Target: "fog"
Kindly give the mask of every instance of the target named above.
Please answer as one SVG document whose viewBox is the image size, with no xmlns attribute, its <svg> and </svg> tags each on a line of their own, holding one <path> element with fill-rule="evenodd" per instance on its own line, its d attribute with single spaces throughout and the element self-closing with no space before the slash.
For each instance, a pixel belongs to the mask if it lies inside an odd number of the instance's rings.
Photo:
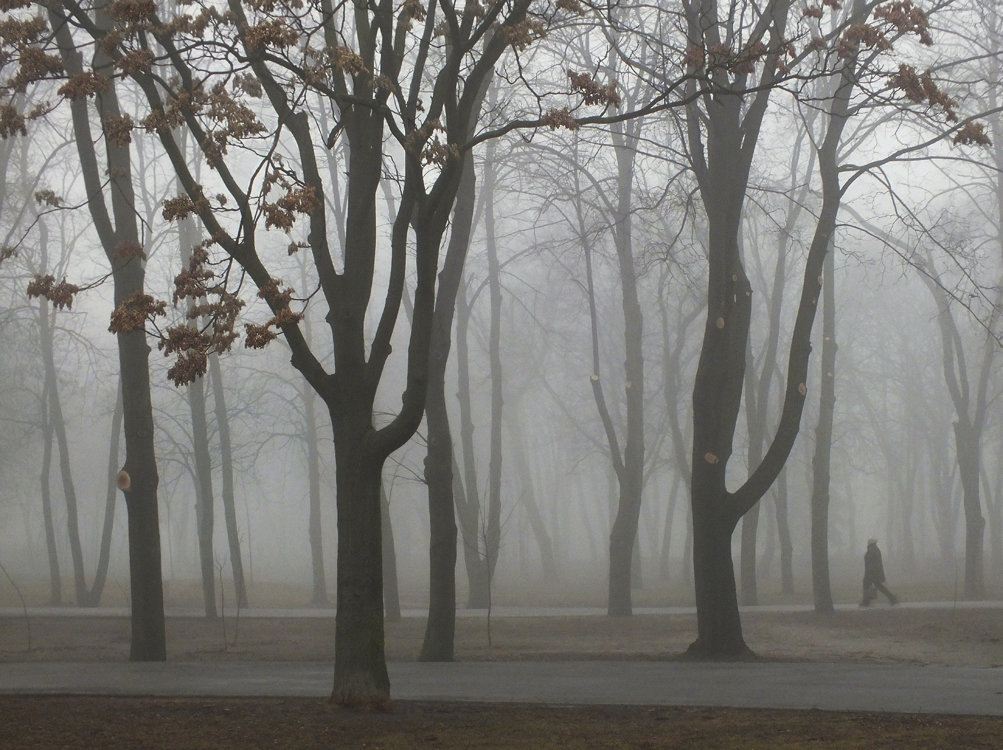
<svg viewBox="0 0 1003 750">
<path fill-rule="evenodd" d="M 74 604 L 74 568 L 90 581 L 98 564 L 109 496 L 115 507 L 103 604 L 124 605 L 131 595 L 125 500 L 132 487 L 114 420 L 122 341 L 109 268 L 125 257 L 145 269 L 146 308 L 134 311 L 149 344 L 162 570 L 168 608 L 235 604 L 233 555 L 238 545 L 252 607 L 328 605 L 337 596 L 337 482 L 376 508 L 364 475 L 395 444 L 382 470 L 388 584 L 397 579 L 400 606 L 423 611 L 430 602 L 430 540 L 435 536 L 432 450 L 449 437 L 456 511 L 458 605 L 605 605 L 615 615 L 639 606 L 694 604 L 695 515 L 729 533 L 742 604 L 813 601 L 812 537 L 828 560 L 834 600 L 857 602 L 867 539 L 879 539 L 891 585 L 909 599 L 991 598 L 1003 595 L 1003 424 L 1000 420 L 1001 151 L 997 67 L 967 58 L 962 21 L 988 23 L 977 4 L 942 22 L 946 44 L 928 50 L 926 21 L 873 18 L 900 46 L 856 39 L 850 19 L 833 10 L 827 51 L 820 6 L 769 37 L 775 51 L 723 50 L 678 9 L 647 8 L 612 30 L 559 28 L 506 42 L 517 53 L 480 65 L 485 28 L 456 67 L 436 35 L 430 65 L 409 37 L 396 67 L 418 66 L 374 96 L 387 131 L 352 125 L 358 104 L 278 65 L 297 95 L 277 108 L 249 71 L 234 78 L 212 51 L 158 61 L 185 68 L 157 78 L 173 102 L 195 96 L 167 81 L 193 69 L 219 85 L 186 126 L 158 122 L 167 114 L 122 72 L 125 118 L 92 117 L 104 138 L 66 140 L 74 124 L 63 109 L 5 140 L 0 322 L 0 604 Z M 96 203 L 120 195 L 128 180 L 137 239 L 110 245 Z M 462 125 L 422 120 L 425 102 L 448 90 L 454 119 L 470 85 L 483 95 Z M 729 40 L 767 34 L 750 5 L 729 17 Z M 372 511 L 345 524 L 361 538 L 354 561 L 377 548 Z M 432 435 L 434 386 L 442 384 L 449 430 Z M 108 162 L 99 177 L 82 165 L 89 148 Z M 451 343 L 443 379 L 430 374 L 444 341 Z M 330 48 L 332 74 L 344 83 L 346 59 Z M 25 96 L 41 100 L 54 86 L 44 75 Z M 829 498 L 822 529 L 813 529 L 813 510 Z M 461 266 L 455 305 L 443 290 Z M 232 469 L 233 518 L 223 504 Z M 309 59 L 312 35 L 293 30 Z M 873 56 L 850 74 L 862 45 Z M 131 172 L 110 165 L 128 151 Z"/>
<path fill-rule="evenodd" d="M 964 525 L 951 426 L 956 419 L 945 382 L 935 300 L 912 269 L 882 242 L 847 226 L 836 248 L 836 276 L 839 348 L 829 536 L 835 598 L 846 603 L 857 597 L 866 539 L 879 537 L 891 581 L 914 597 L 957 598 L 964 573 Z M 579 250 L 552 210 L 527 214 L 521 183 L 514 178 L 497 206 L 504 266 L 501 340 L 504 386 L 501 538 L 494 603 L 601 605 L 605 601 L 609 534 L 616 503 L 616 483 L 590 389 L 590 337 Z M 288 351 L 279 340 L 261 352 L 236 348 L 222 358 L 233 435 L 238 525 L 253 606 L 308 605 L 310 597 L 309 483 L 300 381 L 288 365 Z M 639 533 L 640 569 L 634 603 L 644 606 L 692 603 L 688 490 L 677 460 L 670 419 L 689 432 L 689 401 L 699 339 L 699 246 L 666 255 L 657 222 L 661 207 L 639 209 L 652 223 L 638 243 L 651 249 L 642 261 L 647 456 Z M 0 562 L 34 604 L 47 602 L 49 573 L 38 483 L 43 445 L 38 428 L 39 360 L 32 310 L 16 280 L 6 281 L 11 306 L 3 329 L 5 382 L 12 385 L 1 403 L 5 422 L 0 509 Z M 87 576 L 92 574 L 101 534 L 116 366 L 112 338 L 106 331 L 108 296 L 99 288 L 59 315 L 55 344 Z M 153 356 L 163 567 L 168 606 L 197 606 L 199 574 L 190 418 L 184 393 L 167 380 L 165 358 Z M 793 551 L 794 591 L 782 591 L 774 489 L 763 499 L 759 532 L 759 593 L 761 602 L 811 600 L 809 544 L 813 438 L 818 403 L 809 397 L 798 442 L 784 472 Z M 384 469 L 403 608 L 427 607 L 428 518 L 423 426 L 411 442 L 392 456 Z M 486 349 L 488 312 L 482 237 L 475 237 L 465 283 L 471 301 L 469 347 L 473 439 L 483 498 L 487 483 L 490 382 Z M 622 393 L 622 321 L 614 262 L 600 237 L 594 261 L 603 371 L 610 393 Z M 1000 574 L 998 423 L 991 414 L 983 444 L 988 570 Z M 332 599 L 336 553 L 333 445 L 327 416 L 318 408 L 325 568 Z M 750 222 L 746 250 L 760 304 L 771 297 L 768 247 L 778 231 L 762 218 Z M 110 583 L 103 602 L 120 604 L 129 596 L 125 509 L 118 498 L 111 547 Z M 980 310 L 961 307 L 975 295 L 960 289 L 951 305 L 963 346 L 991 346 Z M 56 461 L 51 467 L 56 545 L 64 581 L 72 575 L 63 498 Z M 527 502 L 535 503 L 556 562 L 556 578 L 546 571 Z M 224 523 L 219 509 L 213 538 L 217 567 L 225 580 L 230 575 Z M 729 473 L 737 483 L 746 472 L 747 432 L 740 426 Z M 987 229 L 961 205 L 950 209 L 973 243 Z M 378 397 L 389 413 L 400 393 L 402 373 L 391 370 Z M 175 261 L 162 251 L 150 260 L 165 285 Z M 961 285 L 997 273 L 998 261 L 983 261 Z M 681 340 L 672 381 L 665 374 L 666 346 Z M 455 362 L 446 376 L 452 418 L 457 417 Z M 991 367 L 990 404 L 999 388 L 999 367 Z M 467 586 L 461 558 L 456 570 L 461 602 Z M 16 600 L 7 580 L 0 590 L 5 605 Z M 85 242 L 76 242 L 75 258 L 95 253 Z M 218 433 L 209 435 L 218 477 Z M 622 419 L 622 402 L 614 398 L 609 405 L 615 419 Z M 64 601 L 72 602 L 72 587 L 64 583 Z M 762 346 L 753 328 L 753 357 Z M 734 534 L 737 561 L 741 534 Z"/>
</svg>

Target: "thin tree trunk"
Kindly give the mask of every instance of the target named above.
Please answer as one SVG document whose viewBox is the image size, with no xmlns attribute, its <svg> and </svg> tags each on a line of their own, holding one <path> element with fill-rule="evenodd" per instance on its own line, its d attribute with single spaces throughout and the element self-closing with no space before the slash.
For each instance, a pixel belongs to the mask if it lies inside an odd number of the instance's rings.
<svg viewBox="0 0 1003 750">
<path fill-rule="evenodd" d="M 834 612 L 829 571 L 828 536 L 828 524 L 830 496 L 831 449 L 835 402 L 835 385 L 836 343 L 834 266 L 833 253 L 831 247 L 825 262 L 823 293 L 823 303 L 820 404 L 819 419 L 816 430 L 815 451 L 813 466 L 813 486 L 811 502 L 811 553 L 814 608 L 817 613 L 830 614 Z"/>
<path fill-rule="evenodd" d="M 116 397 L 109 439 L 109 457 L 107 469 L 108 484 L 106 493 L 104 517 L 100 542 L 98 561 L 93 582 L 89 592 L 87 606 L 94 607 L 99 606 L 107 578 L 110 560 L 111 544 L 117 497 L 117 489 L 115 485 L 116 468 L 119 464 L 120 441 L 123 425 L 123 409 L 121 387 L 121 382 L 116 390 Z"/>
<path fill-rule="evenodd" d="M 558 570 L 554 554 L 553 544 L 537 502 L 533 478 L 533 472 L 528 460 L 523 436 L 518 432 L 513 422 L 509 420 L 506 424 L 516 464 L 516 471 L 522 482 L 521 502 L 526 512 L 530 530 L 540 553 L 543 578 L 551 582 L 557 581 Z"/>
<path fill-rule="evenodd" d="M 671 578 L 671 539 L 673 527 L 673 519 L 678 503 L 682 482 L 679 473 L 674 473 L 665 514 L 659 557 L 659 576 L 667 583 Z"/>
<path fill-rule="evenodd" d="M 496 174 L 495 165 L 496 141 L 490 141 L 487 146 L 484 167 L 484 210 L 490 316 L 488 345 L 489 373 L 491 386 L 488 491 L 488 509 L 484 551 L 486 556 L 488 584 L 492 582 L 500 553 L 501 533 L 501 487 L 503 452 L 502 439 L 503 393 L 501 347 L 501 290 L 500 267 L 497 249 L 494 206 Z"/>
<path fill-rule="evenodd" d="M 481 546 L 480 492 L 478 483 L 473 438 L 474 428 L 472 412 L 468 331 L 471 312 L 467 302 L 465 290 L 461 287 L 457 295 L 456 326 L 456 353 L 460 423 L 461 450 L 463 459 L 463 505 L 457 503 L 461 537 L 468 582 L 468 596 L 467 607 L 472 608 L 486 608 L 488 603 L 487 586 L 487 561 Z"/>
<path fill-rule="evenodd" d="M 213 544 L 214 522 L 214 494 L 211 474 L 212 470 L 209 446 L 205 399 L 204 378 L 200 377 L 188 386 L 187 395 L 191 417 L 195 471 L 195 513 L 203 598 L 204 617 L 211 619 L 218 617 L 215 587 L 215 564 Z"/>
<path fill-rule="evenodd" d="M 303 381 L 301 390 L 305 419 L 305 431 L 309 492 L 309 514 L 308 533 L 311 553 L 312 589 L 311 603 L 317 606 L 326 606 L 329 602 L 327 590 L 323 545 L 323 535 L 320 478 L 320 464 L 316 412 L 316 393 L 309 384 Z"/>
<path fill-rule="evenodd" d="M 40 474 L 40 489 L 50 581 L 50 593 L 48 603 L 53 606 L 62 604 L 62 585 L 52 508 L 51 483 L 51 472 L 54 432 L 49 414 L 48 380 L 46 379 L 40 401 L 43 443 L 43 451 Z"/>
<path fill-rule="evenodd" d="M 214 413 L 219 433 L 220 467 L 221 479 L 221 496 L 224 512 L 231 568 L 235 590 L 237 608 L 246 608 L 248 604 L 248 596 L 243 567 L 240 537 L 235 504 L 234 477 L 230 423 L 218 354 L 214 353 L 209 356 L 208 365 L 213 394 Z"/>
<path fill-rule="evenodd" d="M 637 534 L 643 490 L 644 457 L 644 409 L 643 320 L 638 291 L 638 279 L 633 253 L 632 230 L 632 193 L 635 154 L 640 125 L 636 121 L 626 126 L 614 125 L 613 136 L 617 161 L 617 197 L 615 217 L 614 239 L 617 255 L 624 323 L 625 359 L 624 363 L 626 416 L 624 449 L 618 472 L 619 486 L 619 500 L 610 538 L 610 565 L 607 610 L 609 615 L 622 616 L 632 614 L 632 583 L 640 584 L 639 554 Z"/>
<path fill-rule="evenodd" d="M 777 528 L 780 551 L 780 561 L 782 585 L 782 592 L 786 595 L 794 594 L 795 590 L 793 568 L 793 545 L 790 529 L 788 507 L 789 491 L 786 470 L 778 476 L 775 499 Z"/>
<path fill-rule="evenodd" d="M 74 580 L 75 599 L 77 606 L 84 606 L 88 597 L 79 529 L 77 498 L 72 473 L 67 432 L 62 408 L 55 362 L 54 341 L 55 315 L 50 309 L 48 300 L 43 297 L 39 299 L 38 320 L 45 381 L 45 392 L 48 398 L 48 421 L 58 449 L 60 476 L 67 513 L 66 521 Z M 48 234 L 46 222 L 39 222 L 40 268 L 48 271 Z"/>
<path fill-rule="evenodd" d="M 959 470 L 963 491 L 963 505 L 965 513 L 965 576 L 964 591 L 967 599 L 980 600 L 985 597 L 984 568 L 984 556 L 985 520 L 982 514 L 979 481 L 981 447 L 978 433 L 972 428 L 959 422 L 954 423 Z"/>
<path fill-rule="evenodd" d="M 149 373 L 149 348 L 143 328 L 118 331 L 117 338 L 122 389 L 126 460 L 116 482 L 125 495 L 128 521 L 130 576 L 131 630 L 130 661 L 165 661 L 166 650 L 157 487 L 159 483 L 154 444 L 154 431 Z M 145 266 L 136 216 L 130 146 L 104 136 L 107 165 L 99 168 L 90 125 L 89 98 L 70 101 L 73 130 L 82 169 L 90 213 L 111 268 L 114 287 L 114 302 L 116 309 L 144 292 Z M 51 21 L 60 47 L 63 63 L 69 75 L 83 75 L 81 55 L 75 49 L 67 21 L 55 6 L 50 6 Z M 94 96 L 99 121 L 106 123 L 122 121 L 114 84 Z M 113 82 L 112 61 L 100 47 L 95 51 L 95 72 Z M 96 10 L 95 19 L 100 30 L 106 30 L 110 23 L 102 7 Z"/>
<path fill-rule="evenodd" d="M 385 620 L 389 622 L 397 622 L 401 620 L 401 612 L 396 550 L 393 528 L 390 515 L 389 497 L 381 481 L 381 542 L 382 556 L 384 612 Z"/>
</svg>

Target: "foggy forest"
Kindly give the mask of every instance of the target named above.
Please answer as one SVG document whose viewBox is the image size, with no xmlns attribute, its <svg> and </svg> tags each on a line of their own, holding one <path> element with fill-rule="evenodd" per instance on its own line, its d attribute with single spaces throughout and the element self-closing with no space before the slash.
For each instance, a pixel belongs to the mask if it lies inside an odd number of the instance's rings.
<svg viewBox="0 0 1003 750">
<path fill-rule="evenodd" d="M 168 659 L 164 611 L 180 607 L 211 619 L 235 608 L 327 608 L 336 623 L 334 698 L 349 704 L 388 694 L 383 623 L 411 612 L 427 617 L 421 659 L 451 661 L 457 611 L 501 607 L 592 607 L 619 618 L 649 607 L 695 606 L 691 653 L 725 660 L 747 654 L 739 607 L 799 602 L 822 614 L 859 600 L 864 549 L 878 538 L 891 584 L 903 599 L 943 601 L 999 599 L 1003 577 L 1003 357 L 999 357 L 1003 300 L 1003 12 L 978 0 L 589 2 L 585 0 L 394 0 L 112 1 L 2 3 L 0 71 L 0 606 L 128 607 L 134 661 Z"/>
</svg>

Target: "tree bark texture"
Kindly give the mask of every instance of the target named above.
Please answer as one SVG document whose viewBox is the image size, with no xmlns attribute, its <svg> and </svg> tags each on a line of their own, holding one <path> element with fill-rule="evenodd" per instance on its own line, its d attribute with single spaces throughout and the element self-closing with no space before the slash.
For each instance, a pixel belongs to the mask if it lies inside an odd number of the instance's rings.
<svg viewBox="0 0 1003 750">
<path fill-rule="evenodd" d="M 368 450 L 366 436 L 371 430 L 371 415 L 364 409 L 332 411 L 337 467 L 337 527 L 338 531 L 335 665 L 333 701 L 348 705 L 385 701 L 390 694 L 384 651 L 384 624 L 381 540 L 381 475 L 383 458 Z"/>
</svg>

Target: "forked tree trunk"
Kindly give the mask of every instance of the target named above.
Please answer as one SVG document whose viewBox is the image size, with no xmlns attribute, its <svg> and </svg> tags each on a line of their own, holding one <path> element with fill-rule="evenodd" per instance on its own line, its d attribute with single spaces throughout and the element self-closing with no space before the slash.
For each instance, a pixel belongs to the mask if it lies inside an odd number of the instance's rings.
<svg viewBox="0 0 1003 750">
<path fill-rule="evenodd" d="M 69 443 L 61 401 L 55 361 L 54 342 L 55 317 L 48 300 L 43 297 L 39 301 L 38 314 L 39 336 L 43 361 L 45 392 L 47 396 L 48 423 L 56 442 L 61 483 L 66 507 L 66 521 L 74 580 L 75 600 L 78 606 L 85 606 L 88 594 L 85 576 L 82 547 L 79 533 L 78 506 L 69 453 Z M 47 225 L 40 221 L 39 244 L 41 269 L 48 271 L 48 236 Z"/>
<path fill-rule="evenodd" d="M 456 507 L 466 508 L 465 498 L 457 498 L 453 490 L 459 478 L 454 475 L 454 449 L 445 396 L 445 381 L 457 295 L 462 279 L 463 262 L 469 243 L 475 203 L 475 173 L 472 159 L 468 159 L 464 166 L 453 215 L 452 229 L 442 270 L 439 275 L 439 288 L 433 320 L 432 340 L 429 358 L 429 380 L 426 401 L 427 449 L 424 472 L 428 495 L 430 529 L 429 548 L 429 611 L 420 657 L 421 661 L 453 661 L 454 655 L 457 542 Z"/>
<path fill-rule="evenodd" d="M 746 658 L 752 654 L 743 638 L 732 557 L 732 536 L 736 520 L 717 510 L 726 498 L 720 496 L 717 503 L 693 503 L 693 568 L 697 610 L 697 638 L 690 646 L 687 653 L 694 658 L 735 659 Z M 697 479 L 695 474 L 694 495 L 700 490 L 701 479 Z"/>
<path fill-rule="evenodd" d="M 49 397 L 49 418 L 58 450 L 60 475 L 66 508 L 67 535 L 69 540 L 74 581 L 75 602 L 79 606 L 86 606 L 88 598 L 88 590 L 85 574 L 82 548 L 79 531 L 78 504 L 70 461 L 69 442 L 62 408 L 55 368 L 52 335 L 52 324 L 48 321 L 49 314 L 47 301 L 43 299 L 39 304 L 46 310 L 39 315 L 46 331 L 43 335 L 43 352 L 46 359 L 46 378 L 48 382 L 47 392 Z"/>
</svg>

